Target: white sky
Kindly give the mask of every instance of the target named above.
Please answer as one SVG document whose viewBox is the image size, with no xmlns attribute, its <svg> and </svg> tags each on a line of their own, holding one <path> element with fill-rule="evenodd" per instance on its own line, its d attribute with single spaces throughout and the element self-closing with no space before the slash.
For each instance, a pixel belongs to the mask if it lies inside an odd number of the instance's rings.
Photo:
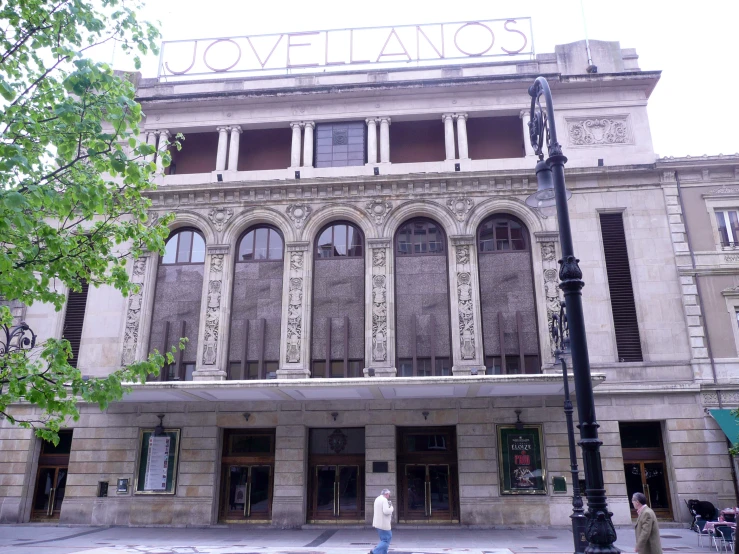
<svg viewBox="0 0 739 554">
<path fill-rule="evenodd" d="M 739 84 L 739 69 L 736 62 L 739 45 L 739 0 L 618 0 L 583 0 L 589 39 L 620 41 L 621 48 L 636 48 L 641 70 L 663 70 L 662 77 L 649 102 L 650 123 L 655 150 L 660 156 L 694 156 L 739 153 L 739 117 L 734 106 Z M 584 39 L 581 0 L 299 0 L 149 0 L 141 17 L 152 21 L 159 20 L 164 40 L 290 32 L 340 28 L 412 24 L 522 17 L 532 17 L 536 53 L 554 52 L 554 46 Z M 157 57 L 145 60 L 144 77 L 156 77 Z M 120 56 L 113 61 L 116 68 L 130 69 Z"/>
</svg>

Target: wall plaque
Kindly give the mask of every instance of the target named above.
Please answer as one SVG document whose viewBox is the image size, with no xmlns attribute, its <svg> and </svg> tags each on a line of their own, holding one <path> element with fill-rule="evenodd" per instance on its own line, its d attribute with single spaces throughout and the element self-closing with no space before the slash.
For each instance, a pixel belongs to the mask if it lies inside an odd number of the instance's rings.
<svg viewBox="0 0 739 554">
<path fill-rule="evenodd" d="M 542 429 L 541 425 L 524 425 L 523 429 L 517 429 L 512 425 L 498 426 L 498 444 L 500 485 L 502 494 L 546 494 L 546 478 L 543 452 Z"/>
<path fill-rule="evenodd" d="M 135 494 L 175 494 L 180 429 L 165 429 L 163 436 L 154 436 L 154 429 L 143 429 L 140 435 L 140 451 L 134 488 Z"/>
</svg>

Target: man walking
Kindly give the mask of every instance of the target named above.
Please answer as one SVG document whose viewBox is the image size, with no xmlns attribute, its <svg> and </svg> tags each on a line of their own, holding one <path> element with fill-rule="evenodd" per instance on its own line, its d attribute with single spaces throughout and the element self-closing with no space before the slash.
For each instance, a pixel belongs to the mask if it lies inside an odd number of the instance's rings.
<svg viewBox="0 0 739 554">
<path fill-rule="evenodd" d="M 647 500 L 644 494 L 637 492 L 632 497 L 632 504 L 638 515 L 636 526 L 636 544 L 635 551 L 639 554 L 662 554 L 657 518 L 651 508 L 647 506 Z"/>
<path fill-rule="evenodd" d="M 373 526 L 377 529 L 380 541 L 376 547 L 368 553 L 370 554 L 387 554 L 392 536 L 391 527 L 391 520 L 394 509 L 390 500 L 390 489 L 383 489 L 380 495 L 375 499 L 374 506 Z"/>
</svg>

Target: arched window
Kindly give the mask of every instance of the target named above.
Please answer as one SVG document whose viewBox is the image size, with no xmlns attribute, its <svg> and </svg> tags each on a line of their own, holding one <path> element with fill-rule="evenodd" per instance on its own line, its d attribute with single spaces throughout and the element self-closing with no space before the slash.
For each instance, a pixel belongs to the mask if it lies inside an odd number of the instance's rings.
<svg viewBox="0 0 739 554">
<path fill-rule="evenodd" d="M 250 229 L 242 238 L 239 244 L 238 250 L 237 261 L 248 261 L 281 260 L 283 257 L 284 244 L 282 238 L 278 231 L 270 227 L 264 226 Z"/>
<path fill-rule="evenodd" d="M 495 215 L 487 219 L 479 226 L 478 233 L 478 244 L 479 252 L 483 253 L 505 251 L 525 251 L 529 249 L 527 234 L 522 223 L 512 216 L 501 214 Z"/>
<path fill-rule="evenodd" d="M 198 231 L 191 229 L 176 230 L 166 242 L 164 257 L 163 255 L 161 264 L 191 264 L 204 263 L 205 255 L 205 242 L 202 236 Z"/>
<path fill-rule="evenodd" d="M 342 257 L 363 257 L 363 240 L 361 232 L 357 227 L 349 223 L 333 223 L 324 229 L 319 235 L 316 245 L 316 259 Z"/>
<path fill-rule="evenodd" d="M 417 218 L 404 223 L 399 229 L 396 235 L 396 253 L 400 256 L 437 255 L 443 255 L 445 251 L 444 240 L 444 235 L 440 226 L 435 222 L 427 219 Z"/>
</svg>

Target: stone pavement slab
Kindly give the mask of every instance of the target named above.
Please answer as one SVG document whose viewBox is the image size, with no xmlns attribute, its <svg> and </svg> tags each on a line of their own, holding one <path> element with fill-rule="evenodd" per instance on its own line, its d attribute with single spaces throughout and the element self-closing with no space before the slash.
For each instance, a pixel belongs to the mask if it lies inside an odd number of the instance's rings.
<svg viewBox="0 0 739 554">
<path fill-rule="evenodd" d="M 59 526 L 26 524 L 22 525 L 0 525 L 0 554 L 312 554 L 365 554 L 377 543 L 377 533 L 371 528 L 311 528 L 292 530 L 238 526 L 201 528 Z M 472 529 L 460 527 L 432 528 L 394 528 L 390 554 L 551 554 L 573 552 L 572 531 L 564 528 L 536 528 Z M 705 541 L 703 547 L 698 547 L 697 534 L 682 528 L 661 529 L 663 550 L 667 553 L 707 553 L 712 551 Z M 619 527 L 616 546 L 627 553 L 634 550 L 634 527 Z"/>
</svg>

